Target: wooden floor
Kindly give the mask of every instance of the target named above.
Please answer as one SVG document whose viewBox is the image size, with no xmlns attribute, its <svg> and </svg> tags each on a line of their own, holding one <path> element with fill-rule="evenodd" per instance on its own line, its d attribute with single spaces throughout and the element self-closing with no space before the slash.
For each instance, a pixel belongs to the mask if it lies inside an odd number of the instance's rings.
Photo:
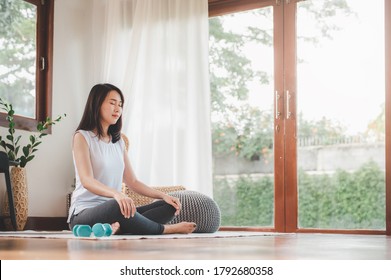
<svg viewBox="0 0 391 280">
<path fill-rule="evenodd" d="M 171 260 L 175 259 L 188 260 L 234 260 L 242 259 L 255 260 L 259 259 L 270 260 L 391 260 L 391 236 L 377 235 L 354 235 L 301 233 L 295 234 L 269 236 L 222 238 L 182 239 L 154 239 L 106 241 L 108 240 L 80 240 L 25 238 L 0 238 L 0 260 L 30 260 L 34 259 L 55 260 L 107 259 L 118 260 L 127 259 L 150 260 Z"/>
</svg>

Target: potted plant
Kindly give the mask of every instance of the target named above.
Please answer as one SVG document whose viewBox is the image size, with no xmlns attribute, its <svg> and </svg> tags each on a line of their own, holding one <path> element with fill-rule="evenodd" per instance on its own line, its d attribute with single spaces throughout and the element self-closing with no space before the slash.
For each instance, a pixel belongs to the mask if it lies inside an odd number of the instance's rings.
<svg viewBox="0 0 391 280">
<path fill-rule="evenodd" d="M 53 125 L 61 121 L 62 117 L 67 115 L 60 116 L 53 120 L 49 116 L 43 121 L 38 123 L 37 128 L 38 134 L 31 134 L 28 138 L 28 142 L 25 146 L 21 146 L 20 142 L 22 135 L 16 136 L 13 106 L 0 98 L 0 110 L 4 110 L 7 114 L 6 119 L 8 123 L 8 134 L 5 136 L 0 135 L 0 146 L 7 154 L 10 161 L 12 161 L 14 166 L 11 169 L 11 179 L 14 198 L 17 227 L 18 230 L 22 230 L 24 227 L 27 220 L 28 212 L 28 197 L 26 175 L 25 166 L 34 158 L 39 146 L 42 142 L 42 138 L 47 135 L 47 129 Z M 8 215 L 9 211 L 8 199 L 5 199 L 3 210 L 4 215 Z"/>
</svg>

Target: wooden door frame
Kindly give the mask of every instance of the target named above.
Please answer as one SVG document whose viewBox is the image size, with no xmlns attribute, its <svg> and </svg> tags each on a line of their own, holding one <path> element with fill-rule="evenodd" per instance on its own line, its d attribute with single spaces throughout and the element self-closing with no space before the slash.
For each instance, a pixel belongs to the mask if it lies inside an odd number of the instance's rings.
<svg viewBox="0 0 391 280">
<path fill-rule="evenodd" d="M 284 64 L 284 88 L 285 114 L 285 156 L 287 160 L 285 162 L 285 177 L 286 179 L 284 184 L 285 192 L 285 220 L 286 232 L 297 232 L 298 214 L 297 167 L 296 122 L 296 106 L 297 78 L 296 55 L 297 51 L 296 42 L 296 1 L 288 1 L 284 3 Z"/>
</svg>

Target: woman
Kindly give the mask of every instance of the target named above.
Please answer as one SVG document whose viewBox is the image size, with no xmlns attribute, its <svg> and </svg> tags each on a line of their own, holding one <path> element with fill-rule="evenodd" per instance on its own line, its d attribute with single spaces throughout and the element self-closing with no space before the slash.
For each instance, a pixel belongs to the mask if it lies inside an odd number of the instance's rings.
<svg viewBox="0 0 391 280">
<path fill-rule="evenodd" d="M 174 216 L 179 214 L 181 207 L 180 201 L 175 197 L 163 193 L 147 186 L 136 178 L 126 152 L 124 142 L 121 137 L 122 119 L 122 113 L 124 98 L 121 90 L 110 84 L 97 84 L 91 89 L 81 121 L 73 137 L 73 154 L 76 177 L 76 187 L 73 193 L 68 220 L 71 229 L 75 224 L 86 224 L 91 226 L 98 222 L 111 224 L 114 233 L 151 235 L 156 234 L 183 233 L 190 233 L 194 231 L 196 226 L 194 223 L 186 222 L 166 225 Z M 145 196 L 159 199 L 151 204 L 136 208 L 134 202 L 121 191 L 123 182 L 134 191 Z"/>
</svg>

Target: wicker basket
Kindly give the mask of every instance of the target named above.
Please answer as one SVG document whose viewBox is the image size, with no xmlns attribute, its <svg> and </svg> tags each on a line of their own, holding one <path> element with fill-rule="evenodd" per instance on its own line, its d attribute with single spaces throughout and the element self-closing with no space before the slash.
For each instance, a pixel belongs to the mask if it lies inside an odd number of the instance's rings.
<svg viewBox="0 0 391 280">
<path fill-rule="evenodd" d="M 152 203 L 155 199 L 141 195 L 131 190 L 125 185 L 123 183 L 122 191 L 129 197 L 134 201 L 136 207 Z M 153 188 L 163 192 L 166 193 L 177 191 L 187 190 L 186 189 L 186 188 L 182 186 L 163 186 L 159 187 L 153 187 Z"/>
</svg>

